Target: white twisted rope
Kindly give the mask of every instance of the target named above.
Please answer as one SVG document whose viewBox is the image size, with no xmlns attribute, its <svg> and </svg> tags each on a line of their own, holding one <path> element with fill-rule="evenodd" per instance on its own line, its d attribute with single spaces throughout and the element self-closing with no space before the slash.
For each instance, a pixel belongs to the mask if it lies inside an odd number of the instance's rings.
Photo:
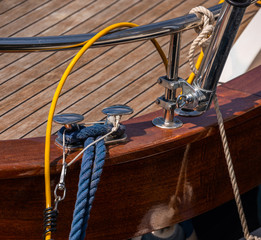
<svg viewBox="0 0 261 240">
<path fill-rule="evenodd" d="M 250 235 L 249 232 L 244 212 L 241 200 L 238 186 L 232 161 L 228 144 L 223 120 L 222 115 L 219 108 L 218 100 L 216 95 L 214 95 L 213 99 L 214 105 L 216 112 L 219 128 L 222 142 L 225 156 L 231 183 L 238 211 L 241 224 L 245 239 L 248 240 L 261 240 L 261 238 L 256 236 Z"/>
<path fill-rule="evenodd" d="M 190 67 L 192 72 L 196 73 L 197 75 L 198 71 L 195 66 L 194 61 L 195 48 L 199 46 L 204 49 L 209 45 L 211 36 L 214 29 L 214 17 L 213 13 L 206 8 L 202 6 L 199 6 L 194 8 L 188 13 L 197 15 L 197 17 L 202 19 L 202 23 L 200 27 L 194 29 L 198 33 L 199 33 L 198 37 L 192 42 L 188 55 Z"/>
</svg>

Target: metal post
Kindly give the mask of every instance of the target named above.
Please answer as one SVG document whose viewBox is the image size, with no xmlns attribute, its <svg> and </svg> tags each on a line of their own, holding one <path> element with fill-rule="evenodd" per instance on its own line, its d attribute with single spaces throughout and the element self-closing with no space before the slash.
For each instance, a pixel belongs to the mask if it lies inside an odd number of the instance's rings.
<svg viewBox="0 0 261 240">
<path fill-rule="evenodd" d="M 164 112 L 164 118 L 160 117 L 156 118 L 153 120 L 153 124 L 161 128 L 167 128 L 169 129 L 181 127 L 183 124 L 179 119 L 175 118 L 174 114 L 176 102 L 176 89 L 172 90 L 166 88 L 164 97 L 166 102 L 171 103 L 171 105 L 170 109 L 165 109 Z M 167 75 L 167 79 L 170 81 L 178 81 L 178 75 L 179 59 L 180 43 L 181 33 L 176 33 L 171 35 L 170 40 L 169 51 L 168 62 Z"/>
<path fill-rule="evenodd" d="M 214 30 L 210 44 L 204 53 L 204 57 L 198 74 L 193 84 L 194 90 L 190 89 L 187 94 L 191 94 L 191 102 L 195 104 L 189 103 L 187 106 L 185 103 L 185 109 L 177 109 L 176 113 L 183 116 L 196 116 L 201 114 L 208 110 L 212 101 L 212 99 L 216 91 L 217 85 L 224 66 L 233 42 L 244 14 L 246 7 L 251 4 L 251 0 L 227 0 L 223 4 L 221 11 Z"/>
<path fill-rule="evenodd" d="M 207 110 L 211 104 L 212 98 L 215 93 L 219 78 L 221 74 L 233 42 L 244 14 L 246 7 L 252 2 L 249 0 L 225 0 L 228 1 L 224 3 L 213 34 L 211 43 L 208 48 L 200 68 L 198 76 L 195 81 L 195 86 L 199 88 L 204 95 L 197 109 L 199 111 L 203 112 Z"/>
<path fill-rule="evenodd" d="M 179 59 L 180 39 L 180 33 L 176 33 L 178 34 L 172 34 L 170 38 L 169 54 L 168 59 L 167 78 L 172 81 L 177 81 L 178 79 L 178 73 Z M 174 112 L 175 108 L 170 110 L 164 110 L 164 120 L 165 124 L 170 125 L 174 122 Z M 174 102 L 176 97 L 176 90 L 172 90 L 166 89 L 165 92 L 165 99 L 168 101 Z"/>
</svg>

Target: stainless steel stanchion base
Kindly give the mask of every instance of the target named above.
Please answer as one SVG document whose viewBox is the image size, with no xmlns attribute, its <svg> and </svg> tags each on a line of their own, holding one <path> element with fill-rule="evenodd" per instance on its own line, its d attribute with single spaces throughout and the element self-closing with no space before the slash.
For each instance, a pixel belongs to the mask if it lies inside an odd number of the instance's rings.
<svg viewBox="0 0 261 240">
<path fill-rule="evenodd" d="M 153 118 L 152 122 L 154 125 L 160 128 L 169 129 L 173 129 L 181 127 L 183 125 L 182 121 L 175 117 L 173 122 L 165 122 L 164 118 L 162 117 L 158 117 L 154 119 Z"/>
</svg>

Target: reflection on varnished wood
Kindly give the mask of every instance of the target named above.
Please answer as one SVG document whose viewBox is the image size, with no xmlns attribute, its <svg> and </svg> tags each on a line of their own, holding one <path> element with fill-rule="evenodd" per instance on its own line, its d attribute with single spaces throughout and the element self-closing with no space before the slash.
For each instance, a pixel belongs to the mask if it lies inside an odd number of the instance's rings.
<svg viewBox="0 0 261 240">
<path fill-rule="evenodd" d="M 142 220 L 140 226 L 138 226 L 138 230 L 142 228 L 142 232 L 139 232 L 140 235 L 147 232 L 151 231 L 151 229 L 159 229 L 163 226 L 169 226 L 173 223 L 172 219 L 173 219 L 175 215 L 179 215 L 179 206 L 185 203 L 186 205 L 190 204 L 193 195 L 193 191 L 192 186 L 187 180 L 187 174 L 188 154 L 191 144 L 187 144 L 185 149 L 183 158 L 180 166 L 179 173 L 176 183 L 177 183 L 174 189 L 168 189 L 169 193 L 174 193 L 170 197 L 168 204 L 160 204 L 156 206 L 149 210 Z M 144 227 L 149 220 L 150 226 L 144 229 Z"/>
<path fill-rule="evenodd" d="M 210 210 L 233 198 L 232 192 L 214 112 L 211 108 L 207 113 L 200 117 L 188 119 L 182 118 L 184 124 L 182 128 L 173 130 L 163 130 L 152 126 L 151 120 L 162 112 L 157 112 L 138 118 L 129 120 L 125 122 L 130 141 L 125 144 L 111 147 L 108 151 L 108 155 L 94 203 L 87 232 L 87 239 L 107 239 L 111 240 L 124 239 L 173 224 L 193 217 Z M 38 239 L 41 233 L 42 213 L 44 206 L 43 162 L 44 138 L 13 140 L 1 142 L 0 183 L 0 197 L 1 206 L 0 213 L 0 228 L 5 230 L 1 232 L 0 239 L 25 239 L 30 234 L 30 239 Z M 241 193 L 245 192 L 261 183 L 261 166 L 260 162 L 261 156 L 260 142 L 261 138 L 260 124 L 261 120 L 261 86 L 258 81 L 260 77 L 261 66 L 246 74 L 220 87 L 217 92 L 222 112 L 224 116 L 226 128 L 238 182 Z M 68 237 L 76 193 L 79 170 L 79 161 L 69 169 L 66 181 L 68 191 L 65 201 L 59 205 L 59 213 L 58 228 L 55 239 L 64 239 Z M 52 187 L 58 182 L 61 165 L 61 151 L 52 144 L 51 154 L 52 162 Z M 249 86 L 246 79 L 254 85 Z"/>
</svg>

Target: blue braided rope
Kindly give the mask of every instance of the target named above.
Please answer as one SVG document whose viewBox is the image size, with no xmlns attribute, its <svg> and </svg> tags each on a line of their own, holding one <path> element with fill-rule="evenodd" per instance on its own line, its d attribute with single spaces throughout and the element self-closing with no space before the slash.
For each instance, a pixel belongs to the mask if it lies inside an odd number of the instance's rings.
<svg viewBox="0 0 261 240">
<path fill-rule="evenodd" d="M 71 144 L 81 144 L 89 137 L 93 137 L 95 138 L 99 136 L 104 135 L 111 131 L 113 125 L 109 124 L 95 124 L 92 126 L 86 127 L 79 125 L 79 129 L 75 127 L 72 131 L 68 131 L 68 129 L 65 133 L 65 143 L 66 145 Z M 118 138 L 122 136 L 125 132 L 125 126 L 121 125 L 120 126 L 117 131 L 111 134 L 112 137 Z M 60 141 L 61 143 L 63 140 L 63 135 L 65 128 L 66 127 L 62 127 L 58 132 L 57 134 Z"/>
<path fill-rule="evenodd" d="M 88 218 L 86 217 L 84 220 L 83 226 L 82 229 L 83 229 L 80 240 L 83 240 L 85 237 L 87 226 L 88 220 L 89 219 L 91 210 L 95 195 L 102 172 L 105 161 L 106 153 L 106 149 L 105 144 L 103 138 L 102 140 L 96 143 L 96 152 L 94 161 L 92 171 L 90 186 L 89 192 L 88 211 Z"/>
<path fill-rule="evenodd" d="M 91 171 L 93 163 L 94 153 L 94 146 L 92 146 L 86 150 L 83 155 L 80 174 L 79 179 L 77 196 L 77 200 L 76 200 L 72 223 L 69 238 L 71 240 L 76 240 L 80 239 L 81 232 L 84 219 L 86 216 L 86 207 L 88 199 L 89 188 L 91 175 Z M 93 142 L 95 140 L 92 138 L 88 138 L 85 142 L 84 146 L 86 146 Z"/>
<path fill-rule="evenodd" d="M 103 124 L 94 124 L 93 126 L 87 127 L 81 130 L 77 135 L 77 139 L 82 140 L 84 140 L 89 137 L 97 137 L 101 135 L 105 135 L 107 133 L 111 131 L 112 126 Z"/>
<path fill-rule="evenodd" d="M 68 129 L 65 134 L 65 143 L 67 144 L 71 144 L 79 142 L 83 142 L 82 143 L 89 137 L 97 137 L 101 135 L 104 135 L 110 131 L 111 131 L 112 126 L 108 125 L 100 124 L 95 124 L 92 126 L 86 127 L 79 125 L 78 124 L 79 129 L 75 128 L 72 131 L 68 131 Z M 63 137 L 63 132 L 64 134 L 65 127 L 62 127 L 57 133 L 59 139 L 62 141 Z"/>
<path fill-rule="evenodd" d="M 73 216 L 73 221 L 71 226 L 71 230 L 69 238 L 71 240 L 82 240 L 85 238 L 85 234 L 89 217 L 93 202 L 95 193 L 102 173 L 102 169 L 105 161 L 106 151 L 104 140 L 100 140 L 96 145 L 96 152 L 94 161 L 93 162 L 94 154 L 94 145 L 86 150 L 83 155 L 78 187 L 77 198 L 75 205 L 75 208 Z M 85 141 L 84 146 L 88 145 L 95 140 L 90 137 Z"/>
</svg>

